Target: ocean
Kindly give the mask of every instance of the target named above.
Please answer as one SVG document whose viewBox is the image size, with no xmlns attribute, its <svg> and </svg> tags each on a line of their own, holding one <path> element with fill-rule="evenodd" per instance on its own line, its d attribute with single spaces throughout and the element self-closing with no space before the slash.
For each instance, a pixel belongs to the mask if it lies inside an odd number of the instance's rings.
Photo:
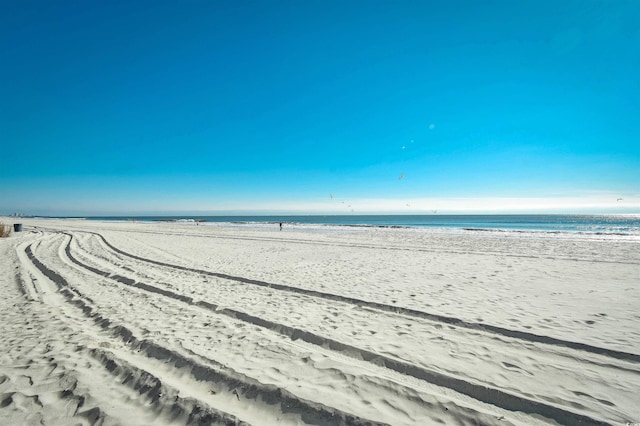
<svg viewBox="0 0 640 426">
<path fill-rule="evenodd" d="M 477 231 L 482 230 L 560 232 L 624 235 L 640 235 L 640 215 L 562 215 L 558 214 L 544 215 L 435 215 L 310 215 L 278 216 L 274 215 L 266 216 L 120 216 L 91 217 L 85 218 L 91 220 L 139 221 L 146 222 L 171 221 L 187 221 L 211 223 L 254 224 L 266 224 L 275 223 L 344 226 L 389 227 L 448 228 Z"/>
</svg>

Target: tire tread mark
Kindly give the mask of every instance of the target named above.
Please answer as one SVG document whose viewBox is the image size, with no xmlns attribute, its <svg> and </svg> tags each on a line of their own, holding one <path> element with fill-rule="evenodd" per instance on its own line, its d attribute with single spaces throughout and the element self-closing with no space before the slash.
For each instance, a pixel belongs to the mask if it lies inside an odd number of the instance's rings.
<svg viewBox="0 0 640 426">
<path fill-rule="evenodd" d="M 263 384 L 256 380 L 235 372 L 236 377 L 210 367 L 202 365 L 176 352 L 144 339 L 140 340 L 126 327 L 119 325 L 111 327 L 112 322 L 100 314 L 78 296 L 71 285 L 59 274 L 49 268 L 37 259 L 29 246 L 24 250 L 33 265 L 56 285 L 63 296 L 68 299 L 70 303 L 82 310 L 85 316 L 92 318 L 94 322 L 106 330 L 110 327 L 113 334 L 121 338 L 123 342 L 134 350 L 143 351 L 148 357 L 168 361 L 178 368 L 186 366 L 190 367 L 191 373 L 196 379 L 210 381 L 224 384 L 230 389 L 238 389 L 246 398 L 258 400 L 268 404 L 279 404 L 283 413 L 299 414 L 304 422 L 314 424 L 365 425 L 385 425 L 385 423 L 373 421 L 312 401 L 300 398 L 286 390 L 273 385 Z M 69 255 L 71 239 L 67 243 L 65 250 Z M 76 259 L 69 257 L 74 263 L 85 266 Z"/>
<path fill-rule="evenodd" d="M 126 362 L 115 357 L 111 353 L 95 348 L 90 350 L 90 355 L 100 362 L 108 372 L 118 379 L 120 383 L 133 389 L 150 400 L 151 406 L 157 406 L 162 401 L 164 405 L 169 405 L 172 418 L 187 416 L 187 424 L 212 424 L 230 426 L 249 426 L 249 424 L 228 413 L 205 406 L 195 399 L 180 397 L 174 390 L 163 385 L 157 377 L 148 372 L 135 367 Z"/>
<path fill-rule="evenodd" d="M 570 341 L 542 335 L 500 327 L 488 324 L 470 322 L 457 318 L 401 307 L 384 304 L 340 295 L 295 287 L 209 271 L 161 262 L 128 253 L 110 244 L 101 234 L 93 233 L 99 237 L 109 248 L 118 253 L 134 259 L 157 265 L 243 283 L 263 287 L 346 303 L 362 307 L 366 307 L 388 312 L 427 319 L 436 322 L 444 323 L 463 328 L 483 331 L 515 339 L 555 346 L 566 347 L 618 359 L 640 363 L 640 355 L 632 353 L 599 347 L 583 343 Z"/>
<path fill-rule="evenodd" d="M 193 303 L 193 299 L 146 284 L 137 282 L 133 284 L 122 283 L 131 286 L 140 288 L 194 305 L 202 307 L 217 313 L 268 329 L 289 338 L 293 341 L 299 340 L 334 351 L 339 352 L 356 359 L 361 359 L 369 363 L 387 368 L 403 374 L 417 378 L 439 386 L 448 388 L 482 402 L 498 406 L 511 411 L 519 411 L 531 414 L 537 414 L 557 421 L 561 424 L 570 425 L 582 425 L 591 424 L 596 425 L 607 424 L 598 420 L 537 401 L 518 396 L 490 387 L 472 383 L 458 378 L 449 376 L 408 363 L 350 345 L 300 329 L 264 319 L 239 311 L 227 308 L 220 309 L 218 305 L 203 301 Z M 67 256 L 81 267 L 85 266 L 70 254 L 70 240 L 65 249 Z M 114 275 L 108 278 L 115 279 Z"/>
</svg>

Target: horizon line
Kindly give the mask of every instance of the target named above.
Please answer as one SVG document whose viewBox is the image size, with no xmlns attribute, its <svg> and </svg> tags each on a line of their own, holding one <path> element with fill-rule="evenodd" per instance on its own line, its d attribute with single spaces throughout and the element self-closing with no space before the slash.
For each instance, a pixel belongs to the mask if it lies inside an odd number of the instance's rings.
<svg viewBox="0 0 640 426">
<path fill-rule="evenodd" d="M 333 216 L 456 216 L 592 216 L 597 215 L 620 216 L 640 216 L 640 212 L 604 212 L 600 211 L 586 212 L 492 212 L 410 212 L 350 212 L 346 213 L 334 212 L 315 212 L 311 213 L 291 212 L 264 212 L 211 212 L 207 213 L 199 212 L 195 213 L 185 212 L 163 212 L 107 213 L 101 214 L 97 213 L 85 214 L 0 214 L 0 217 L 9 218 L 29 218 L 62 219 L 125 218 L 156 217 L 160 218 L 165 217 L 251 217 L 279 217 L 288 216 L 292 217 Z"/>
</svg>

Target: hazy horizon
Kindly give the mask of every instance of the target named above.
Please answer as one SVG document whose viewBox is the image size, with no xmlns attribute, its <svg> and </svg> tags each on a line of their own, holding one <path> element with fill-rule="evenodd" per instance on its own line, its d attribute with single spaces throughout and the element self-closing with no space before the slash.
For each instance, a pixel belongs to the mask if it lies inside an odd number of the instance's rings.
<svg viewBox="0 0 640 426">
<path fill-rule="evenodd" d="M 251 209 L 199 210 L 180 209 L 172 210 L 47 210 L 17 211 L 0 211 L 0 216 L 11 216 L 15 214 L 25 216 L 58 217 L 106 217 L 147 216 L 151 217 L 190 216 L 194 217 L 201 216 L 305 216 L 396 215 L 612 215 L 635 216 L 640 215 L 637 210 L 627 208 L 597 207 L 565 208 L 561 206 L 550 208 L 520 208 L 468 209 L 464 210 L 451 208 L 439 209 L 406 209 L 388 210 L 356 209 L 345 211 L 339 209 L 335 210 L 309 209 Z"/>
</svg>

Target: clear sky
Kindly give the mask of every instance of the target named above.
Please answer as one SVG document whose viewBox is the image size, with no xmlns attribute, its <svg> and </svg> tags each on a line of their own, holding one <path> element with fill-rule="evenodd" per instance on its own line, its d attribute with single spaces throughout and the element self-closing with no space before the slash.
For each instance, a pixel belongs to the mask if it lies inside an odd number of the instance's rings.
<svg viewBox="0 0 640 426">
<path fill-rule="evenodd" d="M 4 1 L 0 5 L 0 212 L 54 215 L 180 213 L 286 213 L 459 212 L 640 212 L 640 0 L 435 1 L 319 0 L 223 1 L 24 1 Z"/>
</svg>

